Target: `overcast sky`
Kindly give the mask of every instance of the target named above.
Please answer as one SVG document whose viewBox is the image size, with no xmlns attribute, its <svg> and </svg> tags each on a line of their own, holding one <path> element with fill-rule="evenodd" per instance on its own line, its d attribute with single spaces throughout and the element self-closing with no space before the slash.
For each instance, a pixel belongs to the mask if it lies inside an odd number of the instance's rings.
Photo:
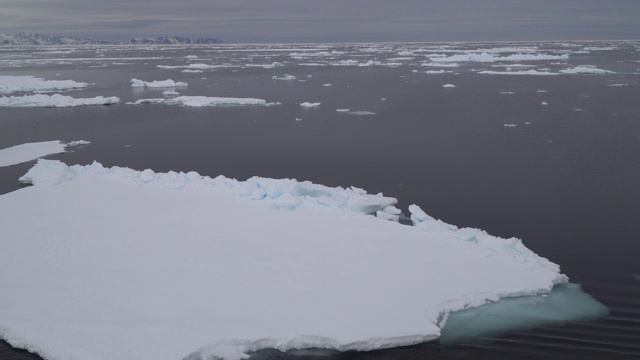
<svg viewBox="0 0 640 360">
<path fill-rule="evenodd" d="M 110 40 L 123 40 L 137 36 L 179 35 L 217 37 L 229 43 L 294 42 L 413 41 L 537 40 L 588 39 L 640 39 L 640 0 L 145 0 L 0 0 L 0 33 L 35 32 L 61 36 L 74 36 Z"/>
</svg>

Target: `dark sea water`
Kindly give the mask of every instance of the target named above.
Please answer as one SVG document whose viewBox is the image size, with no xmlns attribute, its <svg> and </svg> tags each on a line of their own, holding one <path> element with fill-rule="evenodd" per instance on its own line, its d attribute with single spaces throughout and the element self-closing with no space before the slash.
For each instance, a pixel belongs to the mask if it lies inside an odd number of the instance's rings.
<svg viewBox="0 0 640 360">
<path fill-rule="evenodd" d="M 100 163 L 159 171 L 194 171 L 214 177 L 220 174 L 243 180 L 253 175 L 304 180 L 331 186 L 355 186 L 397 198 L 402 208 L 415 203 L 435 218 L 460 226 L 480 228 L 496 236 L 521 238 L 529 249 L 561 265 L 563 273 L 611 310 L 609 315 L 597 321 L 540 327 L 506 334 L 499 338 L 448 345 L 433 343 L 369 352 L 329 353 L 331 359 L 640 359 L 640 188 L 640 42 L 510 43 L 303 45 L 168 47 L 0 47 L 0 75 L 31 75 L 53 79 L 69 79 L 91 83 L 86 89 L 63 93 L 74 97 L 119 96 L 119 105 L 66 108 L 0 108 L 0 149 L 28 142 L 88 140 L 91 144 L 70 153 L 47 156 L 71 164 Z M 196 108 L 161 105 L 126 105 L 138 99 L 162 97 L 160 89 L 135 90 L 129 85 L 130 79 L 187 81 L 189 87 L 177 90 L 183 95 L 259 98 L 283 104 L 270 107 L 218 107 Z M 496 57 L 531 52 L 550 55 L 570 54 L 568 60 L 519 61 L 503 59 L 491 62 L 457 61 L 458 67 L 424 67 L 430 55 L 481 54 L 485 48 Z M 486 75 L 478 71 L 535 71 L 556 73 L 582 64 L 615 72 L 606 74 L 519 75 Z M 0 194 L 20 189 L 18 178 L 32 166 L 33 162 L 0 168 Z M 159 69 L 156 65 L 186 65 L 190 63 L 228 65 L 199 73 L 182 73 L 180 69 Z M 0 342 L 0 359 L 31 359 L 38 358 Z M 262 351 L 255 358 L 323 357 L 317 354 Z M 382 63 L 366 66 L 334 66 L 342 60 L 354 60 L 363 65 L 372 60 Z M 367 116 L 347 115 L 335 109 L 375 112 Z M 306 109 L 298 105 L 305 101 L 322 103 L 318 108 Z M 285 67 L 263 68 L 246 65 L 276 63 Z M 272 80 L 285 74 L 295 75 L 296 80 Z M 426 74 L 440 69 L 451 72 Z"/>
</svg>

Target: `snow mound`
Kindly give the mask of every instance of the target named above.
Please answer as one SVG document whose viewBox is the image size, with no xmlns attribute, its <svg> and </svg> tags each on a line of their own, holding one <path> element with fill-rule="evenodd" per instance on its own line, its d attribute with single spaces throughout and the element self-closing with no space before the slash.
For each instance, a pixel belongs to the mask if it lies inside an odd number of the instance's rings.
<svg viewBox="0 0 640 360">
<path fill-rule="evenodd" d="M 313 348 L 344 350 L 369 350 L 418 343 L 438 338 L 451 312 L 477 307 L 506 298 L 549 294 L 555 285 L 568 281 L 557 265 L 527 249 L 519 239 L 499 239 L 480 230 L 457 227 L 432 218 L 414 204 L 409 209 L 414 226 L 402 225 L 384 218 L 401 215 L 395 199 L 356 188 L 333 188 L 292 179 L 277 180 L 255 177 L 245 181 L 180 172 L 157 173 L 149 169 L 142 171 L 118 167 L 106 168 L 99 164 L 68 166 L 58 161 L 41 160 L 19 180 L 35 185 L 0 196 L 0 287 L 13 289 L 0 295 L 0 336 L 15 346 L 25 347 L 49 359 L 89 358 L 94 360 L 245 359 L 247 352 L 268 348 L 283 350 Z"/>
<path fill-rule="evenodd" d="M 79 106 L 102 105 L 110 105 L 119 103 L 120 99 L 117 97 L 104 97 L 100 96 L 93 98 L 74 98 L 70 96 L 66 96 L 59 94 L 48 95 L 44 94 L 35 94 L 33 95 L 0 97 L 0 107 L 72 107 Z"/>
<path fill-rule="evenodd" d="M 74 89 L 79 89 L 84 88 L 89 84 L 82 82 L 78 82 L 71 80 L 46 80 L 32 76 L 10 76 L 0 75 L 0 94 L 8 94 L 14 92 L 50 92 Z"/>
<path fill-rule="evenodd" d="M 280 103 L 267 103 L 264 99 L 248 98 L 213 97 L 201 96 L 180 96 L 166 99 L 164 98 L 140 99 L 126 104 L 136 105 L 143 104 L 155 104 L 176 105 L 194 107 L 221 106 L 246 106 L 250 105 L 255 106 L 268 106 L 277 105 Z"/>
<path fill-rule="evenodd" d="M 182 87 L 187 87 L 189 83 L 183 82 L 176 82 L 171 79 L 151 81 L 149 82 L 133 78 L 131 81 L 131 87 L 155 88 L 159 88 Z"/>
<path fill-rule="evenodd" d="M 57 140 L 55 141 L 51 141 L 22 144 L 0 150 L 0 167 L 5 167 L 14 165 L 34 160 L 47 155 L 62 153 L 66 151 L 71 147 L 85 145 L 91 143 L 83 140 L 73 141 L 65 144 L 61 141 Z"/>
<path fill-rule="evenodd" d="M 615 72 L 608 70 L 600 69 L 592 65 L 580 65 L 573 68 L 565 69 L 560 71 L 561 73 L 568 74 L 585 74 L 594 75 L 609 74 L 614 74 Z"/>
</svg>

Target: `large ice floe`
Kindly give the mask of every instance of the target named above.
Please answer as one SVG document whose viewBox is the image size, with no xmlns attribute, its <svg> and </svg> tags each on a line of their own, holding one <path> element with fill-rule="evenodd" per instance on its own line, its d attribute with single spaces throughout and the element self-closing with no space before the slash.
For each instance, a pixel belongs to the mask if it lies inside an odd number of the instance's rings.
<svg viewBox="0 0 640 360">
<path fill-rule="evenodd" d="M 47 155 L 61 153 L 68 151 L 70 147 L 90 144 L 88 141 L 80 140 L 67 143 L 57 140 L 53 141 L 49 141 L 32 143 L 27 143 L 18 145 L 3 149 L 0 149 L 0 167 L 4 167 L 18 164 L 34 160 Z"/>
<path fill-rule="evenodd" d="M 13 96 L 6 96 L 0 97 L 0 107 L 73 107 L 80 106 L 103 105 L 111 105 L 119 103 L 120 99 L 114 96 L 108 97 L 99 96 L 91 98 L 76 98 L 59 94 L 48 95 L 44 94 L 33 94 L 35 95 Z"/>
<path fill-rule="evenodd" d="M 435 57 L 430 60 L 433 62 L 484 62 L 507 61 L 532 61 L 555 60 L 569 60 L 569 54 L 556 55 L 546 54 L 522 54 L 520 53 L 502 56 L 496 55 L 492 53 L 483 52 L 481 53 L 476 53 L 458 54 L 445 57 Z"/>
<path fill-rule="evenodd" d="M 170 79 L 165 80 L 145 81 L 136 78 L 131 78 L 131 87 L 154 88 L 160 88 L 183 87 L 187 87 L 189 83 L 177 81 L 177 82 Z"/>
<path fill-rule="evenodd" d="M 65 90 L 85 88 L 88 84 L 83 82 L 78 82 L 71 80 L 46 80 L 42 78 L 38 78 L 33 76 L 6 76 L 0 75 L 0 94 L 8 94 L 14 92 L 51 92 Z"/>
<path fill-rule="evenodd" d="M 456 334 L 457 311 L 502 303 L 504 298 L 542 304 L 567 280 L 557 265 L 527 249 L 518 238 L 499 239 L 477 229 L 459 228 L 431 217 L 414 204 L 408 208 L 413 227 L 393 221 L 402 215 L 394 198 L 369 194 L 358 188 L 333 188 L 292 179 L 280 180 L 254 177 L 242 182 L 220 176 L 212 178 L 194 173 L 139 171 L 120 167 L 106 168 L 99 164 L 68 166 L 59 161 L 40 160 L 19 180 L 34 185 L 0 196 L 0 308 L 0 337 L 16 347 L 26 348 L 50 360 L 77 359 L 110 360 L 244 359 L 252 352 L 267 348 L 282 350 L 313 348 L 343 350 L 369 350 L 418 343 Z M 603 315 L 607 309 L 579 290 L 539 309 L 548 319 L 560 321 Z M 505 319 L 519 309 L 512 304 L 503 314 Z M 455 326 L 448 330 L 448 319 Z"/>
<path fill-rule="evenodd" d="M 223 106 L 246 106 L 250 105 L 257 106 L 269 106 L 278 105 L 281 103 L 267 103 L 266 100 L 253 98 L 242 98 L 220 97 L 194 96 L 177 96 L 179 97 L 167 98 L 162 98 L 140 99 L 133 102 L 128 102 L 127 104 L 139 105 L 140 104 L 154 104 L 177 105 L 192 107 Z"/>
<path fill-rule="evenodd" d="M 558 75 L 560 74 L 546 71 L 541 71 L 530 69 L 531 70 L 508 71 L 494 71 L 488 70 L 476 72 L 479 74 L 498 75 L 525 75 L 546 76 L 550 76 Z"/>
</svg>

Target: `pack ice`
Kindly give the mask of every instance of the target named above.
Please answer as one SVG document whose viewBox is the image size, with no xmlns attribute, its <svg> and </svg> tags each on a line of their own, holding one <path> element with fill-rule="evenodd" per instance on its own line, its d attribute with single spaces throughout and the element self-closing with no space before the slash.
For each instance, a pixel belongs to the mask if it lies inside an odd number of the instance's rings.
<svg viewBox="0 0 640 360">
<path fill-rule="evenodd" d="M 390 221 L 402 216 L 395 199 L 356 188 L 333 188 L 292 179 L 279 180 L 254 177 L 242 182 L 220 176 L 212 178 L 195 173 L 140 171 L 118 167 L 106 168 L 99 164 L 67 166 L 63 162 L 42 159 L 19 180 L 35 185 L 0 196 L 0 337 L 17 347 L 26 348 L 49 360 L 78 359 L 113 360 L 242 359 L 260 348 L 290 349 L 321 348 L 342 350 L 368 350 L 419 343 L 439 338 L 452 312 L 479 307 L 503 299 L 540 299 L 568 279 L 554 263 L 533 253 L 516 238 L 501 239 L 476 229 L 460 228 L 435 219 L 414 204 L 408 208 L 413 227 Z M 578 307 L 571 297 L 564 297 L 546 319 L 565 320 L 582 316 L 602 307 L 595 301 Z M 556 307 L 567 306 L 575 311 L 564 311 Z"/>
</svg>

